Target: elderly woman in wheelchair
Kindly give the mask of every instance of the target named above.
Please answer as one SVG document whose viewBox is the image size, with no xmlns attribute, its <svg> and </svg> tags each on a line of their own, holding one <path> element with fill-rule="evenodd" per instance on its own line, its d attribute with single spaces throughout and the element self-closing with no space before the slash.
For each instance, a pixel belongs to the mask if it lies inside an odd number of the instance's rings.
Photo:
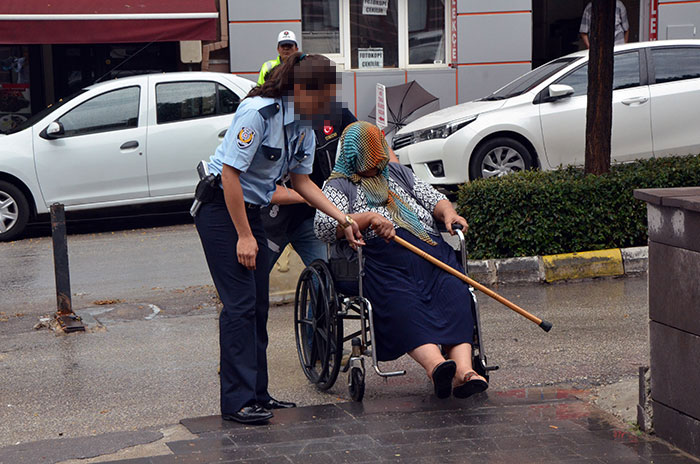
<svg viewBox="0 0 700 464">
<path fill-rule="evenodd" d="M 341 136 L 335 168 L 323 190 L 326 196 L 355 222 L 363 232 L 366 245 L 361 250 L 362 269 L 361 292 L 371 304 L 372 341 L 376 371 L 376 361 L 394 360 L 406 353 L 423 367 L 433 383 L 436 396 L 464 398 L 488 388 L 487 378 L 473 370 L 473 345 L 476 324 L 474 308 L 475 299 L 468 285 L 439 269 L 394 241 L 395 234 L 438 259 L 458 269 L 462 268 L 453 249 L 442 239 L 437 227 L 437 221 L 444 223 L 447 231 L 454 235 L 457 224 L 466 231 L 467 221 L 458 215 L 446 197 L 418 178 L 406 167 L 389 161 L 391 152 L 379 128 L 367 122 L 356 122 L 349 126 Z M 356 256 L 342 240 L 343 224 L 318 211 L 315 220 L 315 232 L 320 239 L 331 244 L 335 254 L 345 254 L 351 261 Z M 347 295 L 358 291 L 335 281 L 335 288 Z"/>
</svg>

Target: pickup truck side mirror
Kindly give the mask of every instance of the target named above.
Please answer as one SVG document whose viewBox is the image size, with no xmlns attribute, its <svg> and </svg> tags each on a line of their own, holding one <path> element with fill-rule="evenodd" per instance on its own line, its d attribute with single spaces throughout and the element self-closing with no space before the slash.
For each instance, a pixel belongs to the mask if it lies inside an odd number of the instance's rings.
<svg viewBox="0 0 700 464">
<path fill-rule="evenodd" d="M 41 136 L 47 139 L 55 139 L 59 138 L 65 134 L 64 127 L 62 123 L 58 121 L 53 121 L 55 122 L 50 123 L 48 127 L 42 132 Z"/>
</svg>

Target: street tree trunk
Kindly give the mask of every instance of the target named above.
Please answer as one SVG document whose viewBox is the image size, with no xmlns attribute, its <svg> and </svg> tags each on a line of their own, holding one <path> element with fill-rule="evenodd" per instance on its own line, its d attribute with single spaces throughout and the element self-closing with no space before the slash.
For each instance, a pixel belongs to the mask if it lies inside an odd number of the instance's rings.
<svg viewBox="0 0 700 464">
<path fill-rule="evenodd" d="M 589 39 L 590 43 L 588 74 L 585 162 L 585 172 L 595 174 L 607 173 L 610 169 L 612 118 L 613 51 L 614 45 L 616 0 L 594 0 L 592 4 L 592 16 Z"/>
</svg>

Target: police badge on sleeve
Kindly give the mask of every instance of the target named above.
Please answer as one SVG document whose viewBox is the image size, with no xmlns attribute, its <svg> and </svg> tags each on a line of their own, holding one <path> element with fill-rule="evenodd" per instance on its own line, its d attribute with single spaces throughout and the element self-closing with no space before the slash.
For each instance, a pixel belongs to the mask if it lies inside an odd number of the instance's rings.
<svg viewBox="0 0 700 464">
<path fill-rule="evenodd" d="M 243 149 L 249 147 L 253 143 L 255 136 L 255 130 L 251 128 L 243 127 L 238 134 L 237 139 L 237 143 L 238 147 Z"/>
</svg>

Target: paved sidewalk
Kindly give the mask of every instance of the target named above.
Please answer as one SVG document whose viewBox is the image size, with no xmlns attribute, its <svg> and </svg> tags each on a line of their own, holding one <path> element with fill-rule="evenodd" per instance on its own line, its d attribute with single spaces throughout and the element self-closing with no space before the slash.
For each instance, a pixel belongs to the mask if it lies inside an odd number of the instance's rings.
<svg viewBox="0 0 700 464">
<path fill-rule="evenodd" d="M 173 454 L 109 462 L 124 464 L 207 463 L 235 462 L 258 463 L 354 463 L 368 462 L 433 463 L 624 463 L 687 464 L 700 462 L 654 438 L 632 432 L 608 414 L 580 398 L 586 392 L 549 388 L 532 388 L 484 394 L 465 400 L 438 400 L 433 397 L 372 400 L 361 403 L 340 403 L 277 411 L 270 425 L 253 427 L 224 421 L 218 416 L 199 417 L 180 421 L 197 438 L 170 442 L 168 446 Z"/>
</svg>

